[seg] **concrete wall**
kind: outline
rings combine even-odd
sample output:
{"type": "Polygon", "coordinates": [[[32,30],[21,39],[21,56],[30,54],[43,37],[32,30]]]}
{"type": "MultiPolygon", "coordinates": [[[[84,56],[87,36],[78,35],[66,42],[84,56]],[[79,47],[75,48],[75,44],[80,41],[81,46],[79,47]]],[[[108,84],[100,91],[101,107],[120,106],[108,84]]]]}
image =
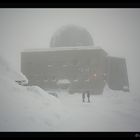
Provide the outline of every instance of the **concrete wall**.
{"type": "Polygon", "coordinates": [[[63,79],[69,79],[71,83],[70,86],[70,90],[73,91],[79,91],[90,90],[95,94],[96,94],[98,89],[101,88],[103,89],[105,82],[104,84],[104,79],[103,75],[105,71],[106,53],[101,49],[86,50],[84,49],[85,50],[80,50],[50,51],[27,52],[22,52],[21,57],[21,70],[27,77],[29,81],[29,85],[37,85],[45,89],[54,88],[58,88],[57,83],[58,80],[63,79]]]}

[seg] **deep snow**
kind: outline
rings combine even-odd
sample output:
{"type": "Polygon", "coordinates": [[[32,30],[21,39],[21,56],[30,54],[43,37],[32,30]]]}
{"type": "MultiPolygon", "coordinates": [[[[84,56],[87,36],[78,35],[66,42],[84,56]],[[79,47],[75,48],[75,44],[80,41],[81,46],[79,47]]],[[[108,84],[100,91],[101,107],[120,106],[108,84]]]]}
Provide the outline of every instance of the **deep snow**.
{"type": "Polygon", "coordinates": [[[0,61],[4,63],[0,63],[0,115],[0,131],[49,131],[53,130],[54,126],[62,119],[63,114],[65,110],[60,101],[55,97],[49,94],[40,88],[36,86],[28,87],[24,87],[17,84],[14,80],[15,80],[15,75],[13,74],[17,74],[20,75],[20,73],[14,72],[12,70],[5,61],[1,58],[0,61]]]}
{"type": "Polygon", "coordinates": [[[91,98],[91,103],[85,102],[87,103],[82,103],[82,98],[80,94],[70,95],[66,95],[62,94],[60,95],[60,99],[67,108],[68,111],[69,109],[69,116],[68,113],[66,118],[60,122],[60,124],[56,129],[56,130],[61,131],[104,131],[102,132],[111,131],[130,131],[128,132],[135,131],[140,131],[140,107],[139,109],[140,103],[140,98],[139,94],[134,94],[125,92],[117,91],[113,91],[106,87],[103,95],[93,96],[91,98]]]}
{"type": "Polygon", "coordinates": [[[131,131],[140,131],[140,97],[139,93],[133,93],[118,91],[111,91],[106,85],[103,95],[93,96],[91,98],[91,103],[82,103],[82,98],[80,93],[73,94],[69,94],[65,91],[57,91],[58,98],[55,97],[49,94],[48,95],[49,91],[45,91],[37,86],[21,86],[14,82],[18,75],[22,77],[23,75],[12,70],[4,60],[0,57],[0,131],[62,131],[131,131]]]}

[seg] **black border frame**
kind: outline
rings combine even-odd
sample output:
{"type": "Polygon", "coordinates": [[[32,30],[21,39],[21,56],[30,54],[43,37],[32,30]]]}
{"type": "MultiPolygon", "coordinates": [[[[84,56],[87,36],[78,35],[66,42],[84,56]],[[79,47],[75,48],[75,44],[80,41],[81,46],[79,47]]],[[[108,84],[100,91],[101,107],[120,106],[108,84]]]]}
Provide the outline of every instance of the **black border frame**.
{"type": "Polygon", "coordinates": [[[81,1],[80,3],[76,2],[59,2],[61,1],[55,2],[38,2],[34,1],[36,2],[10,2],[8,3],[4,2],[0,2],[0,8],[140,8],[140,2],[134,2],[136,1],[131,2],[127,1],[129,2],[120,2],[118,1],[119,2],[112,1],[114,2],[109,1],[111,2],[105,1],[104,2],[98,1],[90,2],[86,1],[88,2],[83,2],[81,1]]]}
{"type": "Polygon", "coordinates": [[[140,136],[140,132],[0,132],[0,138],[3,137],[3,138],[7,137],[5,138],[21,137],[25,138],[27,137],[31,138],[32,137],[54,137],[52,138],[64,137],[73,138],[73,137],[77,138],[80,137],[85,138],[100,137],[125,137],[130,138],[128,137],[135,138],[139,138],[140,136]]]}
{"type": "MultiPolygon", "coordinates": [[[[66,2],[68,3],[59,2],[55,3],[51,2],[36,2],[32,3],[20,2],[0,2],[0,8],[140,8],[140,2],[119,2],[110,2],[104,1],[106,2],[89,2],[85,3],[85,2],[76,3],[72,3],[66,2]]],[[[55,137],[53,138],[60,137],[70,137],[68,138],[77,137],[87,138],[96,137],[128,137],[139,138],[140,136],[140,132],[0,132],[0,137],[24,137],[22,138],[31,137],[55,137]]]]}

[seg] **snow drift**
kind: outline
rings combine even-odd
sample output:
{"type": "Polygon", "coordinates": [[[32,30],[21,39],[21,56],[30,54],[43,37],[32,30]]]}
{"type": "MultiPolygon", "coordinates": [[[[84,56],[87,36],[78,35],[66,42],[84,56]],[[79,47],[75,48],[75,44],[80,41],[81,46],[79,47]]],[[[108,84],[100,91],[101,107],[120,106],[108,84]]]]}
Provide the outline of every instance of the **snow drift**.
{"type": "Polygon", "coordinates": [[[23,74],[18,73],[11,69],[7,62],[4,59],[0,58],[0,131],[49,131],[53,130],[54,126],[61,120],[61,116],[63,115],[64,111],[64,109],[59,100],[46,92],[40,88],[36,86],[29,87],[25,87],[18,85],[15,81],[16,78],[21,78],[19,77],[25,78],[23,74]]]}
{"type": "Polygon", "coordinates": [[[78,94],[61,94],[60,99],[62,102],[67,108],[68,111],[69,109],[68,116],[64,119],[62,120],[56,129],[58,131],[65,131],[71,132],[76,131],[85,132],[87,131],[96,132],[139,132],[140,130],[140,107],[139,109],[140,103],[140,97],[139,93],[132,93],[120,91],[115,91],[110,89],[106,86],[104,90],[103,95],[98,95],[94,96],[91,95],[90,101],[92,102],[88,103],[86,98],[85,103],[82,102],[82,98],[81,94],[77,93],[78,94]]]}
{"type": "Polygon", "coordinates": [[[65,91],[54,91],[58,93],[58,98],[51,95],[37,86],[20,86],[15,82],[15,78],[22,78],[26,79],[25,76],[12,70],[9,66],[4,60],[0,58],[0,131],[95,131],[104,131],[102,132],[111,131],[140,131],[140,97],[139,93],[134,93],[119,91],[115,91],[110,89],[106,86],[102,95],[95,96],[91,96],[91,103],[82,103],[82,99],[81,94],[70,94],[65,91]]]}

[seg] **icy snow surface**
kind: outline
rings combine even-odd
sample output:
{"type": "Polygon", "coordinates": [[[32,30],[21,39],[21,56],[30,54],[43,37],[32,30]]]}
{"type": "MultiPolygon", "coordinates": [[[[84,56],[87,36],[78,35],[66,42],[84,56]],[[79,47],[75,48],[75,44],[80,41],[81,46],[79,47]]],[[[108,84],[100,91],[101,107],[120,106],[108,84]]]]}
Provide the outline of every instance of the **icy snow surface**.
{"type": "Polygon", "coordinates": [[[103,95],[96,96],[92,96],[91,99],[91,103],[86,102],[82,104],[82,98],[80,94],[70,95],[66,94],[68,93],[62,94],[61,92],[60,97],[60,99],[67,109],[69,111],[67,115],[64,120],[62,120],[56,129],[58,131],[116,131],[140,131],[140,107],[139,109],[140,103],[140,98],[139,94],[130,93],[118,91],[113,91],[109,89],[106,87],[103,95]]]}

